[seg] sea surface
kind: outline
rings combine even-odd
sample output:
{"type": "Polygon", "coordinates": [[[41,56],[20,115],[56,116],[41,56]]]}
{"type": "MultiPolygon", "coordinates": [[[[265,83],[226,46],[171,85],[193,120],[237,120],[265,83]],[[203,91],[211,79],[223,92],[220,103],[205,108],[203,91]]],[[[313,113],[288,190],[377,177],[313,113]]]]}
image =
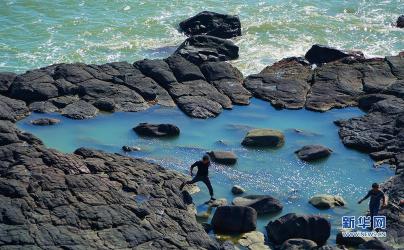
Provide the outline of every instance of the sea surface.
{"type": "MultiPolygon", "coordinates": [[[[310,214],[321,214],[330,219],[334,236],[330,237],[331,244],[337,231],[341,226],[341,216],[346,215],[362,216],[367,210],[366,201],[359,206],[356,201],[364,196],[373,182],[381,182],[394,174],[388,166],[374,167],[368,155],[344,147],[338,136],[338,128],[332,121],[363,115],[363,112],[356,108],[349,108],[321,113],[304,110],[275,110],[269,103],[253,98],[250,106],[237,106],[232,110],[225,110],[218,118],[203,120],[190,118],[177,108],[155,106],[145,111],[133,113],[102,114],[93,119],[78,121],[65,118],[59,114],[33,114],[18,123],[19,128],[37,135],[48,146],[69,153],[80,147],[89,147],[125,154],[120,148],[124,145],[140,147],[141,151],[129,153],[130,156],[144,158],[188,175],[190,165],[208,151],[215,150],[235,151],[239,161],[233,167],[213,163],[210,173],[216,198],[226,198],[230,203],[235,196],[230,191],[232,186],[236,184],[245,188],[248,194],[269,194],[280,200],[285,205],[282,213],[258,218],[259,231],[265,232],[264,227],[270,220],[290,212],[310,214]],[[253,128],[271,128],[280,130],[286,135],[286,144],[278,149],[247,149],[240,144],[247,131],[253,128]],[[140,137],[131,129],[140,122],[161,123],[172,123],[179,126],[181,133],[179,137],[171,139],[153,139],[140,137]],[[296,157],[294,151],[307,144],[321,144],[331,148],[334,153],[327,159],[312,163],[304,163],[296,157]],[[341,195],[347,202],[346,207],[327,210],[318,210],[308,203],[309,198],[317,194],[326,194],[341,195]],[[30,124],[30,120],[41,117],[53,117],[61,120],[61,123],[53,126],[35,126],[30,124]]],[[[193,196],[199,213],[206,212],[208,208],[204,203],[210,198],[205,184],[199,183],[201,191],[193,196]]]]}
{"type": "Polygon", "coordinates": [[[252,0],[160,1],[96,0],[87,1],[65,0],[0,0],[0,71],[25,72],[26,70],[61,62],[82,62],[99,64],[114,61],[126,61],[131,62],[145,58],[167,57],[186,37],[177,31],[179,22],[203,10],[207,10],[240,15],[243,36],[233,39],[240,48],[240,59],[233,63],[246,74],[259,72],[263,67],[285,57],[303,55],[315,43],[326,44],[345,49],[360,49],[368,56],[377,56],[394,55],[404,48],[404,29],[398,29],[392,25],[400,14],[404,14],[404,0],[304,0],[300,1],[290,0],[274,0],[264,1],[252,0]]]}

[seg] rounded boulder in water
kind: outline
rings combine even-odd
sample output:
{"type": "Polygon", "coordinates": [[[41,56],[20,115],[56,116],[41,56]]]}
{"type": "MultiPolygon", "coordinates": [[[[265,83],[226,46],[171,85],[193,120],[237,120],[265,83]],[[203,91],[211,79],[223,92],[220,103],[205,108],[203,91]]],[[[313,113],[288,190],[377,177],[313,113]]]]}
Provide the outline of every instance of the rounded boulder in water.
{"type": "Polygon", "coordinates": [[[285,138],[283,133],[279,131],[271,129],[253,129],[248,132],[245,137],[241,144],[244,146],[255,147],[279,147],[283,145],[285,141],[285,138]]]}

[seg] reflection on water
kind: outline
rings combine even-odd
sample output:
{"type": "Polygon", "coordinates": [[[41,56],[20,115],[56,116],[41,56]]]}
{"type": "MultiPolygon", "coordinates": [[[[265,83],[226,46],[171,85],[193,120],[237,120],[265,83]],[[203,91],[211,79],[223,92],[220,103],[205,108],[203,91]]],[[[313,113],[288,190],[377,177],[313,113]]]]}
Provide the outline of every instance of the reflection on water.
{"type": "MultiPolygon", "coordinates": [[[[260,217],[258,222],[260,230],[264,231],[264,227],[270,219],[290,212],[324,214],[332,221],[334,235],[340,224],[340,217],[347,214],[360,215],[366,211],[366,203],[359,205],[355,202],[365,194],[372,182],[381,182],[394,173],[386,167],[375,169],[368,155],[344,148],[338,136],[338,129],[332,121],[363,115],[359,109],[351,108],[320,113],[303,110],[288,110],[278,111],[265,102],[253,99],[250,106],[237,106],[231,111],[224,111],[218,118],[205,120],[191,119],[176,108],[154,107],[144,112],[104,114],[89,120],[77,121],[64,118],[57,114],[48,115],[34,114],[18,123],[19,127],[40,137],[46,145],[68,153],[79,147],[86,146],[113,152],[120,152],[123,145],[141,147],[140,151],[127,153],[131,156],[145,158],[169,168],[188,174],[191,163],[197,160],[208,150],[232,150],[238,157],[238,162],[233,166],[213,164],[211,168],[211,177],[217,198],[227,198],[230,202],[234,197],[230,191],[232,186],[236,184],[246,189],[248,194],[269,194],[279,199],[284,205],[284,209],[280,215],[260,217]],[[248,149],[239,145],[247,130],[258,127],[279,129],[285,133],[286,144],[280,149],[248,149]],[[140,122],[163,123],[174,123],[181,129],[180,137],[162,140],[138,137],[131,129],[140,122]],[[331,148],[334,152],[328,159],[309,164],[301,161],[295,156],[294,151],[307,144],[321,144],[331,148]],[[311,196],[323,193],[341,195],[347,202],[347,207],[330,210],[318,210],[307,203],[311,196]],[[60,124],[48,127],[34,126],[29,123],[29,120],[40,117],[56,117],[62,120],[60,124]]],[[[199,184],[201,191],[193,196],[199,213],[204,212],[208,207],[203,203],[210,198],[204,184],[199,184]]]]}

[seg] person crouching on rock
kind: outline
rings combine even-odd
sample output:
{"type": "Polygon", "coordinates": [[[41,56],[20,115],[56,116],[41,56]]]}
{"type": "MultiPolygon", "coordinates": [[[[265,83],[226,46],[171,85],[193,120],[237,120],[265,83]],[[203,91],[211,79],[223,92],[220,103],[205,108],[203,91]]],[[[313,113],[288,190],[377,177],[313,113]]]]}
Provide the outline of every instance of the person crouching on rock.
{"type": "Polygon", "coordinates": [[[373,183],[372,185],[372,189],[369,191],[365,197],[358,201],[358,204],[370,197],[369,208],[371,219],[372,224],[373,222],[373,217],[378,215],[378,214],[380,207],[380,201],[383,200],[382,207],[385,207],[386,205],[386,201],[384,193],[379,188],[379,184],[377,183],[373,183]]]}
{"type": "Polygon", "coordinates": [[[206,185],[209,191],[211,198],[210,200],[215,200],[214,195],[213,189],[209,178],[209,173],[210,159],[208,155],[204,155],[201,161],[198,161],[191,165],[190,170],[190,175],[193,176],[193,170],[196,166],[198,168],[196,176],[191,180],[186,182],[182,183],[180,187],[181,191],[183,189],[185,185],[192,184],[201,181],[206,185]]]}

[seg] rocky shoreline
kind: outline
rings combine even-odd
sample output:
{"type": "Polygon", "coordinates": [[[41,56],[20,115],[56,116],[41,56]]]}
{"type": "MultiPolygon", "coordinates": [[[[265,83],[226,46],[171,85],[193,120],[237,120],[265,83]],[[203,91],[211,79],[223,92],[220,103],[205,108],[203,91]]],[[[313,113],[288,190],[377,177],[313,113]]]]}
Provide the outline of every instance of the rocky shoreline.
{"type": "MultiPolygon", "coordinates": [[[[305,57],[287,58],[263,69],[260,73],[244,77],[239,70],[226,61],[238,58],[238,48],[232,41],[195,32],[207,30],[199,28],[167,59],[143,60],[132,63],[117,62],[100,65],[72,64],[56,64],[17,75],[13,73],[0,73],[0,210],[0,248],[49,248],[56,247],[72,249],[89,248],[120,248],[155,249],[159,248],[202,249],[221,249],[220,245],[206,234],[189,210],[192,205],[189,195],[177,191],[183,176],[144,161],[88,149],[77,149],[74,154],[63,154],[47,148],[35,136],[19,131],[14,123],[34,112],[48,113],[56,111],[71,119],[86,119],[96,116],[100,112],[135,112],[146,109],[154,105],[177,106],[188,115],[195,118],[217,117],[225,109],[231,109],[233,105],[248,105],[252,96],[268,101],[278,109],[306,109],[322,112],[335,108],[357,106],[368,113],[364,116],[335,122],[340,127],[339,134],[344,145],[368,153],[375,161],[387,163],[396,167],[396,175],[382,185],[389,197],[388,207],[381,212],[388,217],[387,243],[394,247],[404,244],[404,228],[402,206],[404,188],[404,54],[382,58],[365,58],[359,52],[345,52],[315,44],[305,57]]],[[[235,24],[229,34],[240,35],[235,24]]]]}

